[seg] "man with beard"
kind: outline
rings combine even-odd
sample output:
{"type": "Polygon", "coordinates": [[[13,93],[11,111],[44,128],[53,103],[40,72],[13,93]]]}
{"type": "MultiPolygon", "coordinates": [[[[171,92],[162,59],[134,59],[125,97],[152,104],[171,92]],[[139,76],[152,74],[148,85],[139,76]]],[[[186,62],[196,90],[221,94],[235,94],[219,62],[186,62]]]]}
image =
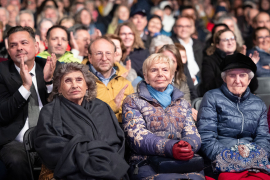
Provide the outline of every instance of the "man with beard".
{"type": "Polygon", "coordinates": [[[79,59],[81,62],[84,61],[83,64],[84,64],[89,61],[88,60],[87,55],[88,57],[88,46],[90,43],[90,35],[88,32],[88,28],[82,25],[76,25],[71,28],[72,33],[71,31],[70,38],[71,38],[70,42],[72,50],[71,51],[77,59],[79,59]]]}
{"type": "Polygon", "coordinates": [[[31,175],[25,150],[22,142],[24,134],[29,128],[36,126],[38,119],[40,109],[49,102],[47,100],[49,94],[52,90],[52,80],[57,60],[54,54],[46,60],[35,56],[38,50],[38,42],[35,41],[35,35],[33,29],[29,27],[16,26],[11,28],[8,32],[7,36],[8,42],[8,51],[10,58],[6,61],[0,62],[0,143],[0,161],[2,161],[6,167],[7,171],[7,180],[27,180],[31,179],[31,175]]]}
{"type": "Polygon", "coordinates": [[[52,54],[53,53],[55,54],[58,61],[62,63],[66,63],[75,62],[81,63],[81,61],[79,59],[75,58],[73,54],[69,51],[66,51],[68,44],[69,40],[69,36],[68,32],[65,27],[57,25],[53,26],[47,31],[47,33],[45,43],[48,48],[48,49],[38,54],[37,56],[42,58],[46,58],[52,54]]]}

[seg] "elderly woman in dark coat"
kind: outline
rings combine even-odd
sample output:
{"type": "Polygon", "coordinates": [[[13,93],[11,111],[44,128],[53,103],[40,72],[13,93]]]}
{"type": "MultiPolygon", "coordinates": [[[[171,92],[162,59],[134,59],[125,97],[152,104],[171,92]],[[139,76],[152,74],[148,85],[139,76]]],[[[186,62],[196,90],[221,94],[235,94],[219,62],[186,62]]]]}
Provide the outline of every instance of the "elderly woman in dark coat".
{"type": "Polygon", "coordinates": [[[248,57],[239,53],[226,56],[222,62],[220,67],[221,71],[221,75],[224,82],[220,88],[208,91],[204,96],[198,114],[198,129],[202,139],[202,145],[201,149],[205,156],[212,161],[216,161],[218,164],[217,168],[222,172],[237,172],[250,169],[259,169],[270,172],[268,160],[270,156],[270,137],[267,120],[267,110],[266,106],[261,99],[251,93],[248,86],[257,69],[255,63],[248,57]]]}
{"type": "Polygon", "coordinates": [[[197,173],[178,174],[176,173],[158,174],[150,165],[142,163],[145,160],[150,156],[162,156],[184,161],[190,160],[197,151],[199,150],[201,142],[200,136],[192,119],[190,104],[183,98],[184,94],[176,88],[170,84],[172,81],[175,70],[172,59],[162,54],[158,53],[159,54],[153,54],[144,61],[143,68],[143,72],[145,80],[139,84],[137,93],[127,96],[123,103],[123,126],[129,146],[132,152],[129,158],[130,163],[132,166],[130,170],[131,179],[141,179],[145,178],[149,179],[153,178],[162,180],[167,179],[186,179],[190,178],[196,180],[204,179],[203,174],[197,173]],[[140,166],[139,169],[133,168],[140,166]]]}
{"type": "Polygon", "coordinates": [[[108,105],[102,101],[96,99],[96,88],[95,77],[88,71],[88,67],[77,63],[70,63],[68,64],[61,64],[56,71],[53,82],[53,91],[50,99],[53,101],[42,108],[40,114],[37,126],[34,131],[34,146],[43,163],[42,171],[40,177],[41,180],[50,179],[53,177],[56,179],[70,179],[74,180],[93,179],[112,179],[119,180],[124,176],[128,168],[128,166],[124,159],[124,134],[119,125],[114,113],[108,105]]]}

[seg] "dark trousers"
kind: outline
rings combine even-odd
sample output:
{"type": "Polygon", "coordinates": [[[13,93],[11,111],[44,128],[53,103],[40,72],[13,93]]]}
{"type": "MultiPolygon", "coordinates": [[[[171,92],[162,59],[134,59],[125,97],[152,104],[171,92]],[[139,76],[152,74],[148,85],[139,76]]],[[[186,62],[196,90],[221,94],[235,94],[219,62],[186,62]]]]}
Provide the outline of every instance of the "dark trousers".
{"type": "Polygon", "coordinates": [[[30,171],[27,158],[26,152],[24,148],[23,143],[21,143],[17,141],[13,141],[1,147],[0,152],[0,162],[1,160],[4,164],[7,170],[7,180],[30,180],[31,178],[30,171]]]}

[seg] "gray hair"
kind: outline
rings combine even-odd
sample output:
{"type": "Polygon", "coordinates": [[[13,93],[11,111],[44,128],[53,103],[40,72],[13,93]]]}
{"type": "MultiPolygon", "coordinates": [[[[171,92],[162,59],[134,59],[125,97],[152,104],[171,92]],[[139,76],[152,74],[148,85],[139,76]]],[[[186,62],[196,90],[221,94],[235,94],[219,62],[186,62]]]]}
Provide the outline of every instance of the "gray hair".
{"type": "MultiPolygon", "coordinates": [[[[249,70],[251,69],[239,68],[240,69],[246,70],[245,71],[248,75],[250,81],[254,76],[254,75],[253,71],[249,70]]],[[[227,73],[235,69],[230,69],[228,70],[227,70],[221,73],[221,76],[224,82],[226,79],[227,73]]]]}
{"type": "Polygon", "coordinates": [[[7,21],[9,20],[9,13],[7,9],[3,7],[0,7],[0,10],[4,10],[6,15],[7,21]]]}
{"type": "Polygon", "coordinates": [[[60,64],[55,71],[54,75],[53,84],[53,89],[48,99],[49,102],[53,100],[55,96],[59,95],[59,90],[61,85],[61,81],[64,75],[76,71],[80,71],[83,75],[87,85],[88,89],[86,92],[85,96],[87,101],[90,101],[96,98],[96,79],[94,75],[90,72],[88,66],[82,64],[76,63],[62,63],[64,64],[60,64]]]}
{"type": "Polygon", "coordinates": [[[159,35],[159,36],[154,37],[151,42],[149,49],[150,53],[151,54],[155,53],[155,48],[159,46],[163,46],[167,44],[172,44],[172,45],[174,44],[171,38],[167,36],[163,35],[159,35]]]}
{"type": "Polygon", "coordinates": [[[23,14],[29,14],[31,17],[34,23],[34,18],[33,13],[29,10],[23,10],[21,11],[20,11],[18,15],[16,17],[16,24],[19,25],[20,23],[20,16],[23,14]]]}
{"type": "Polygon", "coordinates": [[[230,21],[231,19],[234,25],[234,33],[236,37],[237,44],[240,46],[244,45],[244,41],[240,31],[237,24],[235,22],[232,16],[227,14],[223,15],[217,20],[218,21],[214,23],[217,24],[223,23],[223,21],[229,19],[230,21]]]}

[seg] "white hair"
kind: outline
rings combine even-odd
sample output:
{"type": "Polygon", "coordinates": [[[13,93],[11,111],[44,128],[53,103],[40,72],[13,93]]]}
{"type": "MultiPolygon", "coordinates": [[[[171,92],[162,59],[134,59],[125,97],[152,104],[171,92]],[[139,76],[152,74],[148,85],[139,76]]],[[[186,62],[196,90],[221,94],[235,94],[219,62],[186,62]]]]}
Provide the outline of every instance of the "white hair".
{"type": "Polygon", "coordinates": [[[24,10],[20,11],[20,12],[16,17],[16,24],[19,25],[20,23],[20,16],[23,14],[29,14],[30,15],[33,22],[34,22],[34,18],[33,13],[29,10],[24,10]]]}
{"type": "Polygon", "coordinates": [[[155,48],[159,46],[163,46],[167,44],[172,44],[172,45],[174,44],[171,38],[167,36],[163,35],[159,35],[155,37],[151,40],[151,43],[149,49],[150,54],[156,53],[155,52],[155,48]]]}
{"type": "MultiPolygon", "coordinates": [[[[237,69],[241,69],[244,70],[248,75],[250,81],[254,76],[253,70],[252,72],[250,69],[243,68],[239,68],[237,69]]],[[[226,79],[227,73],[233,70],[236,70],[234,69],[230,69],[228,70],[227,70],[221,73],[221,76],[224,82],[226,81],[226,79]]]]}
{"type": "Polygon", "coordinates": [[[6,15],[7,21],[9,20],[9,13],[7,9],[3,7],[0,7],[0,10],[4,10],[6,15]]]}

